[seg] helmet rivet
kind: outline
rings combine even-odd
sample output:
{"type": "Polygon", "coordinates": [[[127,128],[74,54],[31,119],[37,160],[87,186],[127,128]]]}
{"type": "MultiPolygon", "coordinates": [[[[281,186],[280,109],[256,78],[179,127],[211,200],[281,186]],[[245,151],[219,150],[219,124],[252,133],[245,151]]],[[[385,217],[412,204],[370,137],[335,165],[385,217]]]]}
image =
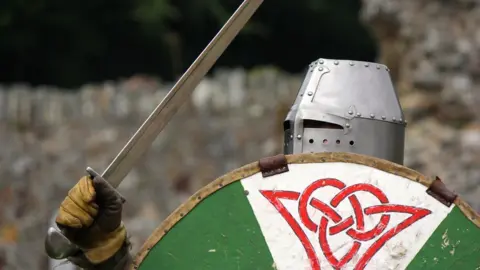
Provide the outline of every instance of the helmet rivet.
{"type": "Polygon", "coordinates": [[[352,61],[349,62],[350,66],[354,66],[354,62],[352,61]]]}
{"type": "Polygon", "coordinates": [[[354,112],[350,110],[349,112],[348,110],[348,114],[352,115],[353,113],[354,112]]]}
{"type": "Polygon", "coordinates": [[[365,63],[364,65],[365,67],[369,67],[369,63],[365,63]]]}
{"type": "Polygon", "coordinates": [[[312,96],[313,94],[313,92],[309,91],[308,94],[308,96],[312,96]]]}
{"type": "Polygon", "coordinates": [[[320,64],[324,64],[324,60],[321,59],[319,62],[320,64]]]}
{"type": "Polygon", "coordinates": [[[394,116],[392,119],[395,123],[396,119],[394,116]]]}
{"type": "Polygon", "coordinates": [[[361,116],[361,113],[357,113],[356,116],[359,117],[361,116]]]}
{"type": "Polygon", "coordinates": [[[406,120],[403,122],[406,124],[409,122],[406,120]]]}
{"type": "Polygon", "coordinates": [[[297,139],[300,140],[301,140],[302,136],[303,135],[298,134],[300,135],[297,135],[297,139]]]}
{"type": "Polygon", "coordinates": [[[290,135],[290,139],[293,139],[293,135],[290,135]]]}
{"type": "Polygon", "coordinates": [[[384,116],[380,117],[384,120],[386,119],[386,116],[384,116]]]}
{"type": "Polygon", "coordinates": [[[387,70],[385,71],[390,71],[388,67],[384,68],[387,70]]]}
{"type": "Polygon", "coordinates": [[[403,122],[403,119],[401,118],[398,120],[401,122],[403,122]]]}
{"type": "Polygon", "coordinates": [[[351,124],[347,123],[344,125],[348,128],[351,126],[349,125],[351,124]]]}
{"type": "Polygon", "coordinates": [[[319,71],[323,71],[323,67],[319,67],[318,69],[319,71]]]}
{"type": "Polygon", "coordinates": [[[379,69],[380,69],[380,65],[377,65],[376,68],[379,69]]]}
{"type": "Polygon", "coordinates": [[[334,63],[336,65],[340,64],[339,63],[339,61],[335,60],[334,63]]]}
{"type": "Polygon", "coordinates": [[[375,118],[375,115],[374,114],[370,114],[370,118],[375,118]]]}

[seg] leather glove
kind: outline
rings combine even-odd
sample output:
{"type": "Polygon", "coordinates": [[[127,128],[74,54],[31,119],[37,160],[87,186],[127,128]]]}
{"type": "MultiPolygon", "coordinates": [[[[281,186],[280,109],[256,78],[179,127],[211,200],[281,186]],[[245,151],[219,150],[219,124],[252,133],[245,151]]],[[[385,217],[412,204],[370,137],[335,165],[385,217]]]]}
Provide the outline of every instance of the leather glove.
{"type": "Polygon", "coordinates": [[[70,261],[82,267],[82,264],[94,265],[98,265],[114,256],[124,245],[126,241],[126,229],[122,222],[122,199],[118,194],[102,177],[97,176],[93,180],[89,177],[85,176],[69,191],[68,195],[61,204],[56,219],[57,226],[65,232],[65,236],[83,251],[77,258],[69,258],[70,261]],[[86,258],[87,262],[83,262],[86,258]]]}

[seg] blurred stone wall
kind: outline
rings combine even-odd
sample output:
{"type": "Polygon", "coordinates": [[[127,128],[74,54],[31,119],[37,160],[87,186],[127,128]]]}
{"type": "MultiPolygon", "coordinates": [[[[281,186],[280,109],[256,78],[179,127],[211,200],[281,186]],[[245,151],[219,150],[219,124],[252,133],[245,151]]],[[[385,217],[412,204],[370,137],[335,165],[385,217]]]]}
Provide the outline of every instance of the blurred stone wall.
{"type": "MultiPolygon", "coordinates": [[[[87,86],[74,92],[51,88],[32,88],[22,85],[5,86],[0,89],[0,211],[0,269],[46,269],[47,262],[43,248],[43,238],[52,214],[67,192],[84,172],[86,165],[102,171],[172,86],[146,77],[137,76],[127,80],[87,86]]],[[[378,36],[382,53],[379,61],[388,65],[395,80],[409,124],[407,134],[405,162],[407,166],[429,175],[438,175],[452,188],[459,192],[475,209],[480,209],[480,113],[477,104],[480,99],[480,30],[475,26],[480,24],[480,10],[478,1],[468,0],[444,1],[424,0],[365,0],[363,19],[378,36]]],[[[127,177],[119,189],[128,201],[125,205],[125,220],[136,251],[158,224],[187,197],[202,186],[228,171],[266,156],[282,152],[282,122],[301,82],[302,75],[289,75],[270,69],[246,71],[239,69],[219,72],[212,77],[204,80],[156,141],[149,152],[127,177]]],[[[322,56],[312,56],[312,61],[322,56]]]]}
{"type": "Polygon", "coordinates": [[[363,0],[364,4],[362,18],[373,30],[379,41],[381,52],[380,61],[388,65],[395,80],[407,118],[412,123],[409,127],[406,145],[406,164],[426,174],[436,174],[444,178],[451,188],[458,190],[479,209],[480,205],[480,36],[480,0],[363,0]]]}

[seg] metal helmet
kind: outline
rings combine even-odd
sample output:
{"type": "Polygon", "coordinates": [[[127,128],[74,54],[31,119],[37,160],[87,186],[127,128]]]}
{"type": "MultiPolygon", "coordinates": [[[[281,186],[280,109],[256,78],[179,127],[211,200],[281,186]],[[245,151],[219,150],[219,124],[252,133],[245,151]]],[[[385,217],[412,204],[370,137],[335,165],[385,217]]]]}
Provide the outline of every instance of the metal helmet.
{"type": "Polygon", "coordinates": [[[311,64],[295,101],[288,114],[284,123],[284,154],[292,154],[314,152],[350,152],[367,155],[391,161],[403,165],[406,121],[387,67],[377,63],[342,60],[319,59],[311,64]]]}

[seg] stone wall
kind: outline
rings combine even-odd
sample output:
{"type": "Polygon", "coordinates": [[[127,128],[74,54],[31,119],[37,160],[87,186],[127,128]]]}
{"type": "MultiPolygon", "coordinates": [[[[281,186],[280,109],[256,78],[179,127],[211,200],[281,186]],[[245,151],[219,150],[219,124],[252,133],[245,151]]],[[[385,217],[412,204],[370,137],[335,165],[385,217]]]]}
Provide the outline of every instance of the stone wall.
{"type": "MultiPolygon", "coordinates": [[[[171,85],[138,76],[122,81],[105,83],[101,85],[87,85],[78,91],[67,92],[51,88],[32,88],[21,85],[5,86],[0,89],[0,175],[0,269],[45,269],[47,263],[43,248],[43,239],[51,214],[89,165],[101,172],[164,96],[171,85]]],[[[476,30],[480,17],[480,10],[476,1],[365,0],[364,19],[377,34],[382,50],[381,61],[389,66],[398,87],[409,124],[408,128],[405,161],[407,166],[429,175],[438,175],[476,208],[480,210],[480,112],[476,104],[480,101],[480,60],[480,30],[476,30]]],[[[284,74],[272,69],[247,71],[240,70],[220,71],[211,78],[205,79],[156,141],[149,152],[127,177],[118,190],[129,200],[125,206],[125,222],[132,236],[135,251],[158,224],[190,194],[205,184],[224,173],[265,156],[282,152],[282,122],[301,82],[302,76],[284,74]]]]}
{"type": "Polygon", "coordinates": [[[381,50],[381,61],[390,67],[400,93],[402,105],[411,123],[407,137],[406,164],[427,174],[436,174],[442,176],[453,188],[465,193],[466,197],[473,201],[478,210],[480,197],[480,109],[478,105],[480,101],[480,30],[478,26],[480,22],[480,0],[401,0],[364,0],[363,19],[373,30],[378,38],[381,50]]]}

